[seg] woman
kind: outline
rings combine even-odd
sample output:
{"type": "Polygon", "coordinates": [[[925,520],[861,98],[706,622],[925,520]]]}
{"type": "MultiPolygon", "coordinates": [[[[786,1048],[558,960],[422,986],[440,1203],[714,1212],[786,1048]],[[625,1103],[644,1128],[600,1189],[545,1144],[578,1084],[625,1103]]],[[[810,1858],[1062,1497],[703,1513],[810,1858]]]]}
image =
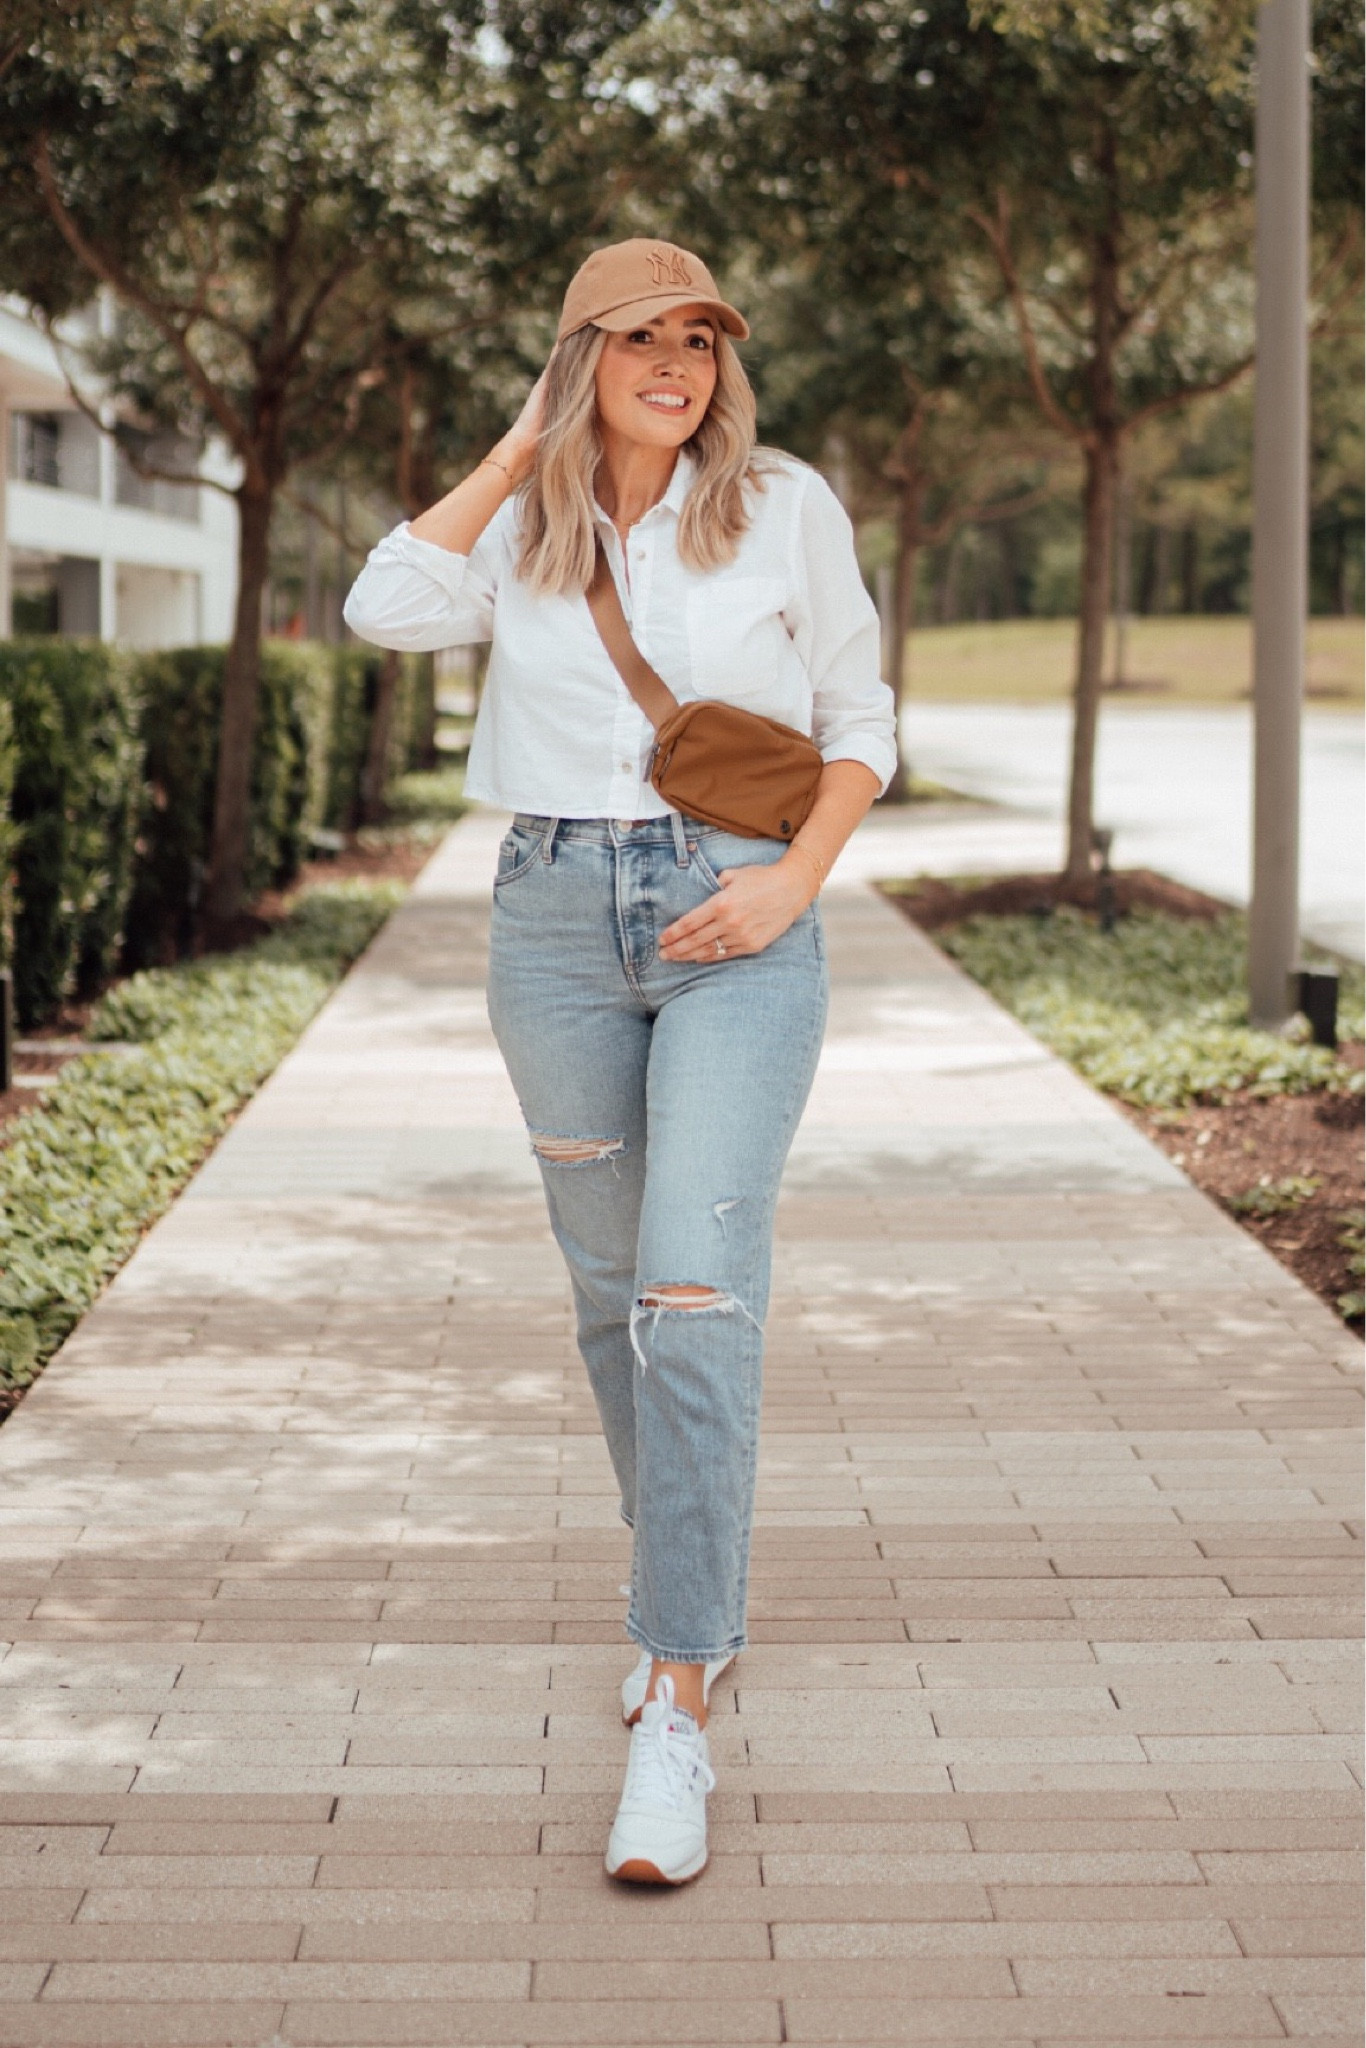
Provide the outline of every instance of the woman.
{"type": "Polygon", "coordinates": [[[814,1072],[826,1014],[826,980],[816,896],[833,859],[890,776],[896,759],[891,694],[879,679],[877,618],[859,577],[848,519],[816,471],[754,447],[754,399],[730,339],[749,332],[696,256],[669,243],[635,239],[595,252],[569,285],[553,357],[510,432],[452,493],[376,547],[348,599],[345,617],[359,636],[391,649],[493,642],[469,763],[467,794],[516,813],[500,851],[493,901],[489,1010],[541,1167],[552,1226],[571,1273],[580,1341],[634,1541],[627,1631],[643,1653],[621,1690],[632,1746],[605,1867],[619,1879],[683,1884],[706,1865],[707,1701],[712,1682],[742,1648],[773,1219],[780,1175],[814,1072]],[[734,836],[673,811],[648,781],[652,730],[609,659],[584,599],[600,540],[638,647],[680,699],[723,698],[813,735],[824,761],[814,808],[792,842],[734,836]]]}

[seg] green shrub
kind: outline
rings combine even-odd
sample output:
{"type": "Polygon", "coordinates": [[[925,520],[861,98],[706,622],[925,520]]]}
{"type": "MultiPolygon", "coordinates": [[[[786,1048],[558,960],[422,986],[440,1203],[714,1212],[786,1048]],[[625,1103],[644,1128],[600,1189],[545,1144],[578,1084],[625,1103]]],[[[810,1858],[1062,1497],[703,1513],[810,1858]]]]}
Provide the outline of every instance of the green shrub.
{"type": "MultiPolygon", "coordinates": [[[[0,643],[0,700],[16,753],[11,828],[0,826],[0,868],[16,872],[15,953],[16,1004],[21,1025],[40,1023],[69,993],[92,993],[120,961],[134,969],[176,958],[189,948],[209,852],[226,652],[222,647],[198,647],[127,656],[95,643],[46,640],[0,643]]],[[[367,648],[270,641],[263,647],[254,744],[246,875],[248,897],[295,877],[316,826],[347,830],[359,820],[359,796],[381,655],[367,648]]],[[[429,664],[417,657],[404,659],[392,731],[390,772],[400,774],[411,758],[429,664]]]]}
{"type": "MultiPolygon", "coordinates": [[[[325,672],[315,690],[312,715],[319,748],[311,783],[309,823],[340,831],[353,830],[361,820],[361,786],[384,655],[381,651],[363,646],[349,645],[314,650],[323,658],[325,672]]],[[[391,723],[386,782],[403,774],[417,757],[426,728],[421,706],[427,667],[426,657],[400,658],[397,697],[391,723]]]]}
{"type": "Polygon", "coordinates": [[[329,829],[344,831],[355,828],[360,816],[360,787],[383,654],[378,650],[359,645],[327,649],[330,659],[329,727],[322,806],[316,821],[329,829]]]}
{"type": "Polygon", "coordinates": [[[128,658],[105,644],[71,640],[0,641],[0,698],[8,707],[14,762],[9,814],[15,829],[14,965],[16,1014],[22,1027],[42,1022],[72,992],[88,992],[112,971],[118,956],[131,887],[141,785],[143,747],[136,681],[128,658]]]}
{"type": "Polygon", "coordinates": [[[171,1201],[240,1106],[284,1055],[350,961],[363,948],[403,892],[393,885],[346,883],[310,891],[279,930],[248,950],[136,975],[98,1004],[90,1029],[94,1038],[129,1040],[128,1048],[69,1062],[40,1108],[23,1117],[0,1156],[0,1384],[27,1386],[144,1232],[171,1201]]]}
{"type": "Polygon", "coordinates": [[[396,822],[454,822],[464,815],[468,805],[463,793],[464,770],[413,771],[402,775],[390,785],[388,804],[390,817],[396,822]]]}
{"type": "Polygon", "coordinates": [[[1226,1205],[1233,1213],[1265,1219],[1292,1212],[1313,1196],[1323,1184],[1321,1176],[1305,1175],[1290,1175],[1274,1181],[1265,1174],[1255,1186],[1229,1198],[1226,1205]]]}
{"type": "MultiPolygon", "coordinates": [[[[199,647],[144,654],[138,662],[142,698],[146,785],[139,824],[137,868],[127,921],[124,962],[133,968],[172,958],[188,946],[208,856],[212,823],[226,649],[199,647]]],[[[324,651],[273,642],[263,648],[254,747],[246,876],[248,896],[292,880],[306,851],[313,756],[326,729],[327,675],[324,651]]]]}
{"type": "MultiPolygon", "coordinates": [[[[1195,1100],[1216,1101],[1243,1090],[1262,1096],[1361,1086],[1333,1053],[1296,1038],[1255,1030],[1246,1022],[1246,920],[1240,913],[1207,922],[1137,911],[1107,935],[1084,913],[1065,907],[1049,917],[978,916],[937,935],[946,950],[1029,1028],[1101,1089],[1143,1107],[1176,1106],[1195,1100]]],[[[1345,1036],[1361,1030],[1362,976],[1358,968],[1343,972],[1342,1027],[1345,1036]]]]}
{"type": "Polygon", "coordinates": [[[0,697],[0,969],[12,965],[14,873],[20,833],[9,817],[17,756],[13,738],[13,715],[8,701],[0,697]]]}

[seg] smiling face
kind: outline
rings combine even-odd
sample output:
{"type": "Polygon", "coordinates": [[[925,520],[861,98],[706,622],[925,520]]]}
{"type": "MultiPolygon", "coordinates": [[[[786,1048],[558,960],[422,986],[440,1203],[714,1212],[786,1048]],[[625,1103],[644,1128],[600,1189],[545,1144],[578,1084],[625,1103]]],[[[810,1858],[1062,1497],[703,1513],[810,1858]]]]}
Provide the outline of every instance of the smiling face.
{"type": "Polygon", "coordinates": [[[656,448],[677,449],[697,431],[711,401],[717,378],[714,320],[699,304],[671,309],[626,332],[608,334],[596,369],[596,402],[603,434],[656,448]]]}

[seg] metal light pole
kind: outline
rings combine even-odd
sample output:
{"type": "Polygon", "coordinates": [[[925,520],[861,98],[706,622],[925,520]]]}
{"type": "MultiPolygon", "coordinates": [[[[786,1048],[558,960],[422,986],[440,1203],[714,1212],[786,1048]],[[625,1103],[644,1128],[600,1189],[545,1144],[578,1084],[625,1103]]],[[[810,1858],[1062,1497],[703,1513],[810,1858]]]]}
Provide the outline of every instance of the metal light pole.
{"type": "Polygon", "coordinates": [[[1298,955],[1300,749],[1307,587],[1308,442],[1309,0],[1267,0],[1258,12],[1258,100],[1256,114],[1256,365],[1253,480],[1254,777],[1249,986],[1251,1019],[1266,1029],[1284,1024],[1296,1005],[1288,981],[1298,955]]]}

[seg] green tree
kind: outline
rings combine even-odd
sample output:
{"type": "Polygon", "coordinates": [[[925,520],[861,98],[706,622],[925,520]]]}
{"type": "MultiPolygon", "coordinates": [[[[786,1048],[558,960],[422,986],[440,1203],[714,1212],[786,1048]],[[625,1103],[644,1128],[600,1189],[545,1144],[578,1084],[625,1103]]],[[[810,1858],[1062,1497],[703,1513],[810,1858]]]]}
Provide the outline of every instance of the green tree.
{"type": "MultiPolygon", "coordinates": [[[[1042,501],[1059,450],[1009,385],[1010,358],[991,345],[959,305],[948,260],[893,267],[878,278],[873,254],[861,242],[877,243],[903,198],[892,191],[888,208],[878,208],[879,194],[803,263],[789,264],[747,298],[764,341],[761,374],[763,429],[794,451],[846,471],[856,516],[888,518],[893,532],[891,619],[886,676],[899,716],[909,679],[920,560],[925,550],[940,545],[967,523],[991,524],[1017,516],[1042,501]]],[[[909,765],[901,758],[884,800],[904,801],[910,793],[909,765]]]]}
{"type": "Polygon", "coordinates": [[[955,238],[960,306],[987,339],[1009,337],[1041,419],[1081,457],[1084,528],[1067,858],[1070,874],[1090,868],[1095,741],[1110,585],[1116,482],[1123,438],[1146,420],[1237,379],[1251,360],[1246,252],[1250,114],[1248,25],[1239,15],[1214,34],[1210,18],[1121,0],[1098,0],[1084,12],[1059,0],[1042,25],[1023,9],[1003,25],[974,17],[965,0],[940,0],[909,10],[891,0],[759,0],[738,11],[691,0],[693,42],[723,34],[719,61],[707,59],[709,93],[725,95],[728,116],[765,136],[773,162],[848,188],[882,217],[887,191],[915,196],[912,218],[934,239],[955,238]]]}
{"type": "Polygon", "coordinates": [[[113,395],[144,423],[198,442],[215,433],[236,458],[240,581],[227,669],[206,910],[215,924],[232,919],[242,900],[252,736],[259,679],[259,625],[274,502],[288,474],[302,459],[322,460],[354,423],[379,364],[393,299],[437,252],[456,267],[465,255],[464,192],[481,177],[478,146],[434,99],[427,57],[392,0],[300,11],[265,0],[129,0],[111,13],[89,11],[53,45],[37,41],[5,79],[7,187],[25,201],[0,249],[6,281],[54,315],[101,283],[118,299],[117,333],[92,354],[113,395]]]}
{"type": "MultiPolygon", "coordinates": [[[[290,495],[294,505],[335,543],[341,558],[358,567],[365,546],[400,518],[415,518],[464,475],[505,430],[546,359],[554,340],[554,312],[548,302],[544,313],[510,313],[504,321],[450,337],[427,331],[394,332],[390,358],[370,394],[362,419],[323,475],[302,479],[290,495]],[[324,501],[337,502],[339,484],[348,514],[339,522],[320,511],[324,501]]],[[[359,823],[375,823],[384,815],[391,732],[400,689],[401,664],[398,655],[387,654],[378,667],[360,795],[359,823]]]]}
{"type": "Polygon", "coordinates": [[[639,21],[638,7],[556,5],[504,10],[463,0],[339,0],[305,10],[273,0],[116,0],[53,12],[0,79],[1,280],[54,318],[105,285],[119,304],[118,332],[92,355],[115,401],[140,424],[200,442],[216,434],[238,462],[239,594],[229,655],[206,912],[213,923],[231,919],[241,903],[252,734],[259,674],[259,625],[273,507],[293,471],[327,469],[361,426],[377,392],[402,373],[419,341],[446,345],[499,319],[528,294],[540,300],[604,201],[587,178],[578,83],[605,40],[639,21]]]}

